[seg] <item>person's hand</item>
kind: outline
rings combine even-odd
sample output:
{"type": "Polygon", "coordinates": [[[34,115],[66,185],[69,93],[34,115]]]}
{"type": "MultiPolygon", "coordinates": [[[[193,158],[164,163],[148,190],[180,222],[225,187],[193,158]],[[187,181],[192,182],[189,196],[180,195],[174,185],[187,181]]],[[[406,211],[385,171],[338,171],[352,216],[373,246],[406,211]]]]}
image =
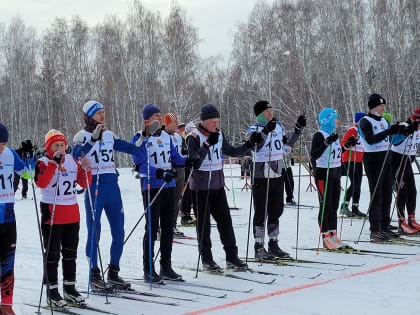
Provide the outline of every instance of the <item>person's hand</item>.
{"type": "Polygon", "coordinates": [[[85,172],[89,172],[91,168],[91,160],[86,156],[84,156],[79,159],[80,166],[85,172]]]}
{"type": "Polygon", "coordinates": [[[166,182],[171,182],[176,176],[177,175],[176,170],[172,169],[166,170],[159,168],[156,171],[156,178],[158,179],[162,179],[166,182]]]}
{"type": "Polygon", "coordinates": [[[306,127],[307,122],[306,119],[305,115],[300,115],[298,118],[295,126],[299,129],[304,129],[302,128],[306,127]]]}
{"type": "Polygon", "coordinates": [[[357,141],[355,137],[349,137],[345,143],[344,146],[344,148],[348,150],[349,149],[357,145],[357,141]]]}
{"type": "Polygon", "coordinates": [[[206,143],[209,145],[207,146],[212,146],[218,143],[219,139],[219,133],[217,132],[210,132],[209,136],[207,138],[206,143]]]}
{"type": "Polygon", "coordinates": [[[272,132],[276,127],[277,123],[275,119],[270,120],[272,121],[267,122],[267,123],[264,127],[262,131],[264,133],[267,135],[268,135],[268,133],[272,132]]]}
{"type": "Polygon", "coordinates": [[[66,154],[65,150],[56,150],[58,151],[54,152],[52,160],[58,164],[60,164],[64,162],[64,158],[66,154]]]}
{"type": "Polygon", "coordinates": [[[191,168],[198,169],[201,167],[201,160],[199,158],[195,157],[187,157],[185,161],[185,167],[191,168]]]}
{"type": "Polygon", "coordinates": [[[338,134],[334,133],[332,133],[332,134],[328,136],[325,140],[325,144],[328,146],[336,141],[337,141],[338,137],[338,134]]]}
{"type": "Polygon", "coordinates": [[[261,144],[263,141],[263,140],[262,136],[260,132],[254,131],[250,136],[249,140],[247,142],[248,147],[252,149],[257,145],[261,144]]]}
{"type": "Polygon", "coordinates": [[[94,142],[95,142],[101,139],[102,138],[102,134],[104,130],[103,125],[99,124],[98,124],[92,133],[91,137],[91,141],[94,142]]]}

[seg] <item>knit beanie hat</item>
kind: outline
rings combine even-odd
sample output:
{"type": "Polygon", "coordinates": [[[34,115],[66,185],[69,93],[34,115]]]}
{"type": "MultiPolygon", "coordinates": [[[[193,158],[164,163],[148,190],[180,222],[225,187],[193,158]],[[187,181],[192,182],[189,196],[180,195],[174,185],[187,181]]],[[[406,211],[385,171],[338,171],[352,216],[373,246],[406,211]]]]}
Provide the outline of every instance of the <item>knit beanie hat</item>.
{"type": "Polygon", "coordinates": [[[412,120],[413,122],[417,120],[418,121],[420,121],[420,108],[416,108],[418,109],[415,109],[413,114],[411,118],[411,122],[412,120]]]}
{"type": "Polygon", "coordinates": [[[63,141],[67,147],[67,141],[65,137],[60,131],[54,129],[50,129],[45,136],[45,142],[44,146],[45,150],[49,153],[51,151],[51,147],[53,143],[60,141],[63,141]]]}
{"type": "Polygon", "coordinates": [[[256,116],[260,115],[263,111],[269,108],[272,108],[268,101],[258,101],[254,106],[254,110],[255,116],[256,116]]]}
{"type": "Polygon", "coordinates": [[[96,112],[102,109],[104,109],[104,106],[100,103],[96,101],[87,101],[83,106],[83,111],[87,116],[92,117],[94,116],[96,112]]]}
{"type": "Polygon", "coordinates": [[[366,117],[366,114],[362,112],[356,112],[355,115],[355,123],[358,123],[362,117],[363,118],[365,115],[366,117]]]}
{"type": "Polygon", "coordinates": [[[0,123],[0,143],[4,143],[8,142],[9,133],[7,127],[0,123]]]}
{"type": "Polygon", "coordinates": [[[378,94],[371,94],[369,98],[368,105],[369,109],[372,109],[379,105],[384,104],[386,104],[386,100],[381,96],[378,94]]]}
{"type": "Polygon", "coordinates": [[[207,104],[207,105],[202,106],[200,114],[200,120],[203,121],[215,118],[220,118],[220,114],[216,107],[215,106],[211,104],[207,104]]]}
{"type": "Polygon", "coordinates": [[[161,112],[159,108],[156,105],[152,104],[148,104],[143,108],[142,113],[142,115],[144,120],[147,120],[156,113],[160,113],[161,112]]]}
{"type": "Polygon", "coordinates": [[[393,120],[392,114],[388,111],[385,110],[382,116],[389,124],[391,124],[393,120]]]}
{"type": "Polygon", "coordinates": [[[166,126],[172,123],[173,122],[177,123],[178,125],[178,116],[174,113],[168,113],[164,115],[164,125],[166,126]]]}

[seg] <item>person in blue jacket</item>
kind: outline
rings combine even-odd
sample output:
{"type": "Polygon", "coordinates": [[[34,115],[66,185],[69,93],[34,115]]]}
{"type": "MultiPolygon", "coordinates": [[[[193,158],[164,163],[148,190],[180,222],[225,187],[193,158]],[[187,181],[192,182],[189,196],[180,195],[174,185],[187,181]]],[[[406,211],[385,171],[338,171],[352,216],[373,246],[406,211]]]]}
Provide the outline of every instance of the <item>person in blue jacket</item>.
{"type": "MultiPolygon", "coordinates": [[[[159,219],[161,228],[160,247],[161,256],[160,263],[160,275],[156,273],[153,263],[152,266],[152,281],[158,283],[164,280],[182,280],[181,275],[177,274],[172,268],[171,259],[173,235],[175,207],[175,182],[176,172],[175,167],[199,167],[200,160],[182,157],[176,149],[169,134],[163,131],[164,128],[161,111],[156,105],[148,104],[142,110],[143,119],[150,124],[148,131],[151,137],[147,137],[146,130],[136,133],[130,143],[142,142],[141,151],[137,154],[133,154],[133,159],[140,176],[142,189],[144,208],[148,209],[148,174],[149,172],[150,195],[150,201],[156,196],[160,188],[164,185],[164,187],[160,192],[151,206],[151,245],[152,259],[154,255],[154,243],[157,239],[157,233],[159,226],[159,219]]],[[[146,216],[145,232],[143,240],[143,258],[144,280],[146,282],[150,281],[149,242],[149,225],[147,211],[146,216]]]]}
{"type": "Polygon", "coordinates": [[[16,224],[14,210],[14,191],[13,182],[15,171],[20,177],[24,169],[24,164],[15,151],[7,146],[9,134],[8,130],[4,125],[0,123],[0,264],[0,269],[1,273],[0,278],[1,303],[0,310],[0,314],[8,314],[13,315],[15,314],[12,308],[14,283],[14,265],[16,246],[16,224]]]}
{"type": "MultiPolygon", "coordinates": [[[[112,286],[122,289],[127,289],[131,285],[118,276],[120,259],[123,251],[124,231],[124,215],[120,189],[118,183],[118,176],[114,161],[114,151],[122,152],[132,154],[139,152],[140,147],[120,139],[113,132],[105,129],[105,110],[103,105],[96,101],[89,101],[84,104],[83,108],[85,125],[84,129],[79,131],[74,137],[73,155],[76,160],[83,156],[89,157],[92,165],[92,184],[90,188],[91,197],[94,204],[96,228],[98,233],[98,244],[100,239],[101,224],[100,224],[102,212],[104,210],[111,228],[112,242],[110,250],[110,262],[108,274],[108,283],[112,286]],[[95,190],[98,189],[98,194],[95,199],[95,190]]],[[[92,289],[100,289],[109,288],[102,278],[97,262],[97,245],[92,222],[92,211],[89,198],[88,191],[86,191],[85,198],[86,220],[88,232],[88,236],[86,246],[86,255],[91,259],[91,285],[92,289]]]]}

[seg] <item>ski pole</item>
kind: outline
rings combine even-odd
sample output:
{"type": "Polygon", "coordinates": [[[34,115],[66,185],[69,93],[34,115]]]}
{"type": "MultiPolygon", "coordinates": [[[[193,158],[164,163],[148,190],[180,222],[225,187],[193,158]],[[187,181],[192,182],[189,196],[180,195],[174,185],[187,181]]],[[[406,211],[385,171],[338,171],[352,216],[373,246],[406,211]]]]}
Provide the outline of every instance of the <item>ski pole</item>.
{"type": "Polygon", "coordinates": [[[300,149],[300,153],[301,157],[299,165],[299,170],[298,189],[298,199],[297,214],[296,233],[296,252],[295,255],[297,260],[298,258],[298,250],[299,234],[299,230],[300,210],[300,202],[301,182],[301,175],[302,155],[302,149],[303,151],[302,144],[302,135],[300,135],[300,140],[299,138],[300,144],[299,142],[300,149]]]}
{"type": "MultiPolygon", "coordinates": [[[[46,272],[47,268],[47,265],[50,247],[54,218],[55,213],[57,196],[59,192],[59,183],[61,172],[60,173],[61,163],[61,159],[60,162],[57,167],[57,173],[56,177],[57,177],[53,205],[50,218],[50,229],[48,234],[47,245],[45,250],[44,261],[44,269],[46,272]]],[[[41,298],[44,284],[43,280],[41,288],[40,299],[38,307],[40,310],[41,298]]],[[[49,290],[49,282],[47,279],[46,283],[47,291],[49,290]]],[[[47,293],[47,297],[49,300],[51,305],[51,300],[47,293]]],[[[53,310],[51,309],[51,310],[53,314],[53,310]]],[[[48,276],[47,274],[47,278],[48,280],[48,276]]]]}
{"type": "Polygon", "coordinates": [[[148,204],[147,209],[148,219],[148,223],[147,227],[148,229],[149,261],[149,278],[150,288],[152,291],[153,283],[153,269],[152,262],[153,264],[152,251],[152,237],[151,228],[152,230],[151,223],[151,203],[150,198],[151,194],[150,181],[150,160],[148,144],[150,137],[149,126],[149,122],[145,120],[145,132],[147,137],[146,140],[146,144],[147,166],[147,202],[148,204]]]}
{"type": "Polygon", "coordinates": [[[319,235],[318,246],[317,255],[319,255],[320,244],[322,231],[322,227],[324,215],[325,205],[326,198],[328,185],[329,174],[330,166],[330,161],[332,149],[332,144],[330,144],[329,147],[328,164],[327,166],[326,181],[323,198],[322,210],[321,214],[320,231],[319,235]]]}
{"type": "Polygon", "coordinates": [[[231,158],[229,155],[230,176],[231,174],[231,183],[232,195],[233,203],[234,207],[231,209],[239,209],[236,204],[236,201],[234,189],[233,177],[232,164],[231,158]]]}
{"type": "MultiPolygon", "coordinates": [[[[93,230],[94,235],[96,243],[98,256],[100,263],[101,271],[103,279],[105,279],[104,277],[105,271],[103,270],[103,266],[100,248],[99,243],[99,234],[97,229],[96,220],[96,210],[98,194],[99,180],[99,162],[98,164],[95,192],[95,204],[92,203],[92,197],[88,177],[88,171],[84,170],[87,186],[87,190],[91,211],[93,230]]],[[[88,292],[88,298],[90,292],[91,274],[92,260],[93,244],[93,238],[91,234],[92,239],[91,240],[91,253],[90,260],[88,292]]],[[[105,304],[110,304],[106,290],[105,291],[105,296],[106,300],[105,304]]],[[[101,141],[99,144],[101,148],[101,141]]]]}
{"type": "MultiPolygon", "coordinates": [[[[35,206],[36,216],[39,235],[40,240],[42,257],[45,257],[45,254],[43,244],[43,239],[42,235],[41,226],[39,215],[37,202],[36,197],[34,181],[34,171],[31,164],[29,151],[28,153],[27,151],[26,156],[27,162],[30,170],[31,176],[31,182],[33,194],[33,198],[35,206]]],[[[43,289],[43,283],[42,283],[39,301],[37,313],[40,314],[40,308],[42,299],[43,289]]],[[[48,277],[47,273],[46,266],[47,265],[43,264],[43,272],[45,276],[45,278],[48,284],[48,277]]],[[[51,310],[52,312],[53,314],[53,310],[51,310]]]]}
{"type": "Polygon", "coordinates": [[[252,213],[253,195],[254,184],[255,176],[255,169],[257,144],[255,144],[253,152],[252,174],[251,181],[251,190],[250,205],[249,209],[248,226],[247,238],[246,257],[246,265],[248,262],[249,245],[250,231],[251,217],[252,213]]]}
{"type": "Polygon", "coordinates": [[[376,194],[377,189],[381,180],[382,174],[386,164],[390,150],[392,145],[392,141],[394,137],[394,135],[393,135],[390,141],[390,143],[387,150],[381,167],[377,182],[376,183],[372,195],[371,193],[371,197],[366,215],[366,216],[363,221],[363,222],[357,241],[353,242],[357,245],[360,240],[360,238],[367,219],[369,217],[369,213],[373,202],[373,200],[376,194]]]}
{"type": "MultiPolygon", "coordinates": [[[[349,157],[347,167],[347,171],[346,178],[344,195],[342,208],[341,213],[341,217],[340,234],[340,238],[341,240],[343,222],[344,220],[344,211],[347,194],[347,189],[348,181],[349,177],[351,160],[352,154],[352,148],[350,148],[349,151],[349,157]]],[[[354,188],[353,189],[354,191],[354,188]]]]}
{"type": "MultiPolygon", "coordinates": [[[[195,278],[198,278],[198,274],[201,255],[201,251],[203,246],[204,233],[208,208],[209,197],[210,193],[210,189],[212,173],[211,164],[212,166],[211,154],[209,154],[210,162],[210,166],[207,189],[206,201],[204,210],[204,214],[201,232],[201,234],[199,238],[199,253],[197,261],[196,272],[195,278]]],[[[197,206],[197,232],[198,230],[198,217],[199,219],[198,210],[198,204],[197,206]]],[[[197,202],[198,203],[198,199],[197,202]]]]}
{"type": "Polygon", "coordinates": [[[268,205],[269,192],[270,180],[271,160],[271,154],[272,136],[272,132],[270,132],[270,139],[268,148],[269,151],[268,156],[268,167],[267,180],[266,191],[265,206],[264,217],[263,236],[263,247],[265,243],[266,221],[267,221],[268,205]]]}
{"type": "MultiPolygon", "coordinates": [[[[352,226],[353,217],[353,213],[354,195],[356,181],[355,177],[356,169],[356,165],[357,151],[354,156],[353,167],[353,178],[351,186],[352,186],[352,194],[351,198],[352,202],[352,208],[351,213],[350,226],[352,226]]],[[[360,181],[360,185],[361,187],[361,183],[363,176],[363,169],[362,172],[360,181]]]]}

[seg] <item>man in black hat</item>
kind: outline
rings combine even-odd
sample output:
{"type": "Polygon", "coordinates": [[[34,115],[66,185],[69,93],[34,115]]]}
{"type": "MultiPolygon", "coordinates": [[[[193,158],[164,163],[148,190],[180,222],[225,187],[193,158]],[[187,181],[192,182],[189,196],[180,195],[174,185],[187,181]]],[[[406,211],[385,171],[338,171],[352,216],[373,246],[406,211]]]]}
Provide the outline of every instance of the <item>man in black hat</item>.
{"type": "Polygon", "coordinates": [[[290,148],[295,144],[302,132],[302,130],[306,125],[306,119],[304,115],[300,115],[296,123],[293,131],[286,131],[281,123],[274,118],[272,107],[268,101],[258,101],[254,106],[254,112],[258,121],[247,130],[249,136],[257,132],[263,140],[256,148],[253,157],[255,161],[254,179],[252,187],[252,191],[254,199],[254,208],[253,229],[255,242],[254,246],[255,254],[255,258],[261,260],[270,260],[276,258],[284,258],[290,256],[280,248],[278,245],[279,225],[279,219],[283,212],[284,208],[284,182],[288,179],[282,177],[282,170],[287,168],[284,162],[285,147],[286,143],[290,148]],[[269,238],[268,247],[268,252],[264,249],[265,227],[266,219],[267,221],[267,233],[269,238]]]}
{"type": "Polygon", "coordinates": [[[204,269],[213,272],[220,272],[222,269],[213,259],[211,248],[210,231],[210,213],[216,222],[222,244],[226,254],[226,267],[239,270],[246,270],[248,265],[238,258],[238,250],[228,204],[224,188],[225,183],[223,171],[222,154],[235,157],[243,155],[260,140],[255,134],[245,143],[238,147],[233,147],[225,138],[223,134],[219,129],[220,115],[218,110],[214,105],[208,104],[201,108],[200,121],[191,132],[187,138],[188,152],[190,157],[200,159],[201,165],[199,169],[194,169],[190,180],[191,190],[195,192],[197,204],[197,232],[200,252],[204,269]]]}
{"type": "Polygon", "coordinates": [[[405,129],[404,125],[395,124],[390,126],[383,116],[385,110],[386,100],[378,94],[371,94],[368,101],[369,113],[359,120],[359,131],[360,137],[364,150],[363,162],[368,180],[371,197],[369,210],[368,208],[371,236],[370,237],[373,242],[387,241],[397,236],[389,228],[391,220],[390,215],[390,209],[392,198],[392,178],[391,157],[389,153],[391,146],[393,135],[400,133],[405,129]]]}

